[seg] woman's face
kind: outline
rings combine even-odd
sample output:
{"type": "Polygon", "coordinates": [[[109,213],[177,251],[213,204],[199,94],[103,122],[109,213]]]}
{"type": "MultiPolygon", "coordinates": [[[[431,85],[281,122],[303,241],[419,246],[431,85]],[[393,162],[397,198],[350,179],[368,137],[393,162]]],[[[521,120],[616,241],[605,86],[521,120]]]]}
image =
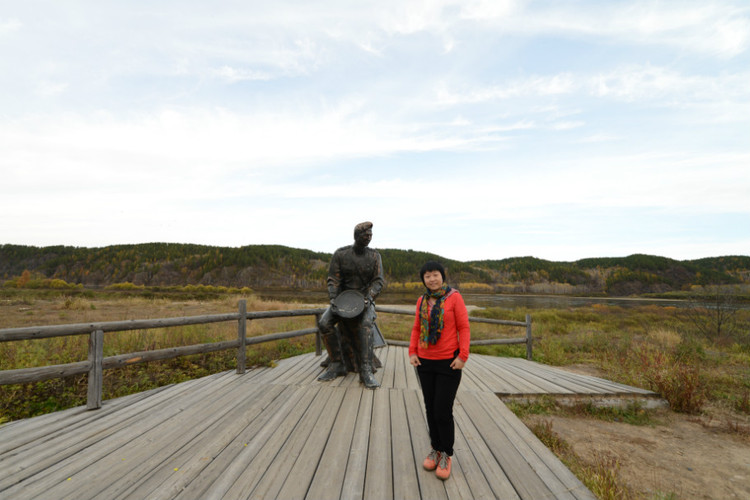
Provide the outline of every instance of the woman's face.
{"type": "Polygon", "coordinates": [[[423,277],[425,285],[429,290],[433,292],[439,290],[443,283],[442,274],[437,270],[425,272],[423,277]]]}

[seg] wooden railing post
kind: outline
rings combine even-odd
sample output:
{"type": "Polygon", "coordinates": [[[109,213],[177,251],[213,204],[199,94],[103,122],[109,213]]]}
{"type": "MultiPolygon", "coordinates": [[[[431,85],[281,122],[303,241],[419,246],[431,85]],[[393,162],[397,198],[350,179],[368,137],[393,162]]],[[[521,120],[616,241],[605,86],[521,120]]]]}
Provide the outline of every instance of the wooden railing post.
{"type": "Polygon", "coordinates": [[[320,324],[321,314],[316,314],[316,326],[318,330],[316,333],[315,338],[316,351],[316,356],[322,356],[322,342],[320,328],[320,324]]]}
{"type": "Polygon", "coordinates": [[[246,371],[246,344],[247,322],[247,305],[245,299],[241,299],[238,304],[239,308],[238,331],[238,338],[239,344],[237,354],[237,374],[244,374],[246,371]]]}
{"type": "Polygon", "coordinates": [[[101,329],[89,333],[88,358],[89,364],[87,402],[87,409],[89,410],[101,408],[102,404],[103,370],[102,364],[103,358],[103,337],[104,333],[101,329]]]}
{"type": "Polygon", "coordinates": [[[531,315],[526,313],[526,342],[527,360],[532,360],[532,330],[531,315]]]}

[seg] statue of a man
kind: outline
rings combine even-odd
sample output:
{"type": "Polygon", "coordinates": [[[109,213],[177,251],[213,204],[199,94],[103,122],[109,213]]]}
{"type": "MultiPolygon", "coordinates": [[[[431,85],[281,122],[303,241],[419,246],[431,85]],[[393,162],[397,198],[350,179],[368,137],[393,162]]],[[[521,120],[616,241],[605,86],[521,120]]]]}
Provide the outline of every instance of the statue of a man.
{"type": "Polygon", "coordinates": [[[368,388],[378,388],[379,384],[373,375],[373,340],[375,332],[375,301],[384,285],[383,269],[380,254],[375,250],[368,247],[372,237],[372,222],[363,222],[354,227],[354,244],[337,249],[331,259],[327,281],[328,292],[331,304],[320,318],[319,326],[330,360],[325,372],[317,378],[322,381],[332,380],[347,373],[347,365],[359,371],[361,382],[368,388]],[[361,294],[363,302],[363,311],[350,319],[337,314],[336,297],[348,290],[355,290],[361,294]]]}

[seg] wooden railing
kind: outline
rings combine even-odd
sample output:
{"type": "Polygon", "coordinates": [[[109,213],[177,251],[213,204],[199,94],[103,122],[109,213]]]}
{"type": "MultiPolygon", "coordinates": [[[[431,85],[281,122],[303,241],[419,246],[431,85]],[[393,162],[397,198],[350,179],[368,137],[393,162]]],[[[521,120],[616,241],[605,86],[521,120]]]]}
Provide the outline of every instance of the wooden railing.
{"type": "MultiPolygon", "coordinates": [[[[469,345],[489,345],[512,344],[526,344],[527,359],[532,361],[532,339],[531,316],[527,313],[525,322],[472,317],[468,317],[470,322],[482,323],[511,326],[524,327],[526,336],[522,338],[505,338],[481,340],[472,340],[469,345]]],[[[401,309],[376,306],[376,312],[414,316],[415,312],[401,309]]],[[[390,345],[409,346],[409,342],[389,339],[387,341],[390,345]]]]}
{"type": "MultiPolygon", "coordinates": [[[[0,371],[0,385],[30,383],[88,373],[87,409],[98,409],[102,404],[103,370],[117,368],[147,362],[232,349],[237,349],[237,374],[246,372],[245,346],[314,334],[316,338],[316,355],[322,355],[321,339],[318,324],[324,308],[255,312],[247,312],[245,300],[239,300],[237,313],[154,319],[150,319],[29,327],[0,329],[0,342],[28,340],[89,334],[88,360],[74,363],[0,371]],[[193,345],[123,354],[107,357],[103,357],[104,333],[223,322],[238,321],[238,335],[236,340],[193,345]],[[247,320],[300,316],[316,316],[316,326],[311,328],[270,334],[246,338],[247,320]]],[[[469,317],[470,322],[526,327],[525,338],[478,340],[472,341],[470,345],[515,344],[526,343],[527,359],[532,360],[531,318],[527,313],[525,322],[510,321],[469,317]]],[[[414,316],[413,311],[377,306],[376,312],[414,316]]],[[[390,345],[409,346],[407,341],[387,340],[390,345]]]]}

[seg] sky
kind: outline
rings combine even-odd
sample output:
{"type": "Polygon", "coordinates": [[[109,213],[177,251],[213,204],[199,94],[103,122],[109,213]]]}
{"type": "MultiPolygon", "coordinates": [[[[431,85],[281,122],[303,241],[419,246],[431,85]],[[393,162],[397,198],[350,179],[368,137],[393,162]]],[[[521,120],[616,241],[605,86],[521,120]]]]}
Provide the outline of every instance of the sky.
{"type": "Polygon", "coordinates": [[[256,244],[276,244],[325,252],[352,243],[354,225],[365,220],[374,222],[372,247],[421,250],[462,261],[531,256],[556,261],[646,253],[680,260],[750,254],[750,4],[746,0],[726,1],[327,0],[317,1],[19,1],[0,0],[0,244],[96,246],[157,242],[191,243],[235,247],[256,244]]]}

